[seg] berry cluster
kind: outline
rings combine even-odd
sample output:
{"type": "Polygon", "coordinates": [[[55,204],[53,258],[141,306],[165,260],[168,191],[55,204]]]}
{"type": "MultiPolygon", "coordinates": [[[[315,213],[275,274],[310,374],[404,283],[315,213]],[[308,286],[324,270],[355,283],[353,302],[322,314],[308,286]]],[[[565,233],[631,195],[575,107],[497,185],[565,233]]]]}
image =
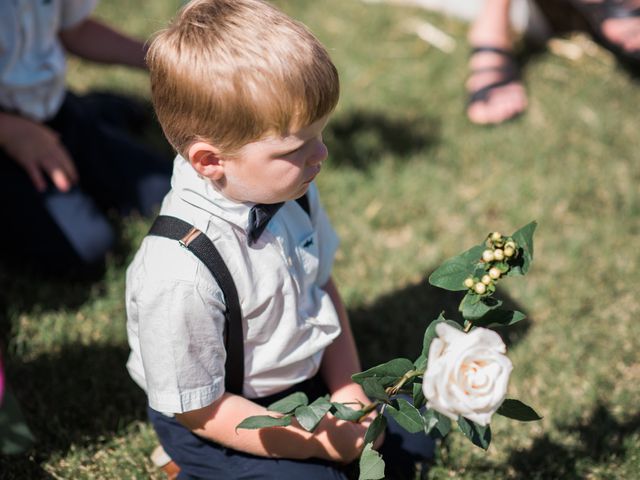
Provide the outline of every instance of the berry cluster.
{"type": "Polygon", "coordinates": [[[510,237],[503,237],[501,233],[497,232],[492,232],[487,237],[485,244],[487,248],[483,251],[480,263],[484,264],[483,268],[486,273],[480,278],[473,276],[468,277],[464,281],[464,286],[478,295],[491,294],[495,291],[495,282],[502,276],[508,272],[510,268],[509,261],[518,257],[519,251],[517,243],[510,237]]]}

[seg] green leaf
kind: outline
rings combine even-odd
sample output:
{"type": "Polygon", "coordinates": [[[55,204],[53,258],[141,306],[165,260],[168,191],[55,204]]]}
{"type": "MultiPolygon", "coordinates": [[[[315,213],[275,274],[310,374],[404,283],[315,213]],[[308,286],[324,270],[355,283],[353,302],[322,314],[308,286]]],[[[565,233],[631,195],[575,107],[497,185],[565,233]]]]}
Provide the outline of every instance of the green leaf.
{"type": "Polygon", "coordinates": [[[389,402],[389,397],[384,388],[379,382],[378,378],[372,377],[364,379],[361,385],[367,396],[373,399],[378,400],[385,402],[389,402]]]}
{"type": "Polygon", "coordinates": [[[385,478],[385,464],[380,454],[372,448],[372,443],[367,443],[364,448],[359,461],[359,480],[379,480],[385,478]]]}
{"type": "Polygon", "coordinates": [[[518,311],[515,311],[496,309],[489,312],[481,318],[474,321],[474,326],[488,328],[510,326],[526,318],[524,314],[518,311]]]}
{"type": "Polygon", "coordinates": [[[236,426],[236,429],[257,429],[271,427],[287,426],[291,424],[291,414],[280,417],[273,417],[265,415],[259,416],[253,416],[245,418],[241,423],[236,426]]]}
{"type": "Polygon", "coordinates": [[[306,407],[306,405],[300,406],[295,410],[295,416],[297,420],[304,429],[310,432],[314,430],[325,415],[329,412],[332,407],[332,403],[328,401],[325,397],[320,397],[306,407]]]}
{"type": "Polygon", "coordinates": [[[18,403],[14,396],[9,391],[5,391],[0,410],[0,453],[7,455],[12,455],[19,454],[29,449],[35,441],[32,434],[24,420],[18,403]]]}
{"type": "Polygon", "coordinates": [[[499,408],[496,413],[505,417],[524,422],[541,420],[543,418],[537,414],[534,409],[520,401],[515,399],[505,399],[501,406],[499,408]]]}
{"type": "Polygon", "coordinates": [[[459,309],[465,319],[473,321],[481,318],[492,310],[496,309],[502,305],[502,301],[499,300],[492,297],[481,297],[472,293],[467,293],[460,304],[459,309]]]}
{"type": "Polygon", "coordinates": [[[437,319],[431,322],[425,330],[425,333],[423,339],[423,344],[422,353],[414,363],[415,369],[420,370],[425,370],[428,362],[428,353],[432,340],[437,337],[436,326],[440,323],[444,322],[456,328],[461,330],[462,328],[456,321],[445,319],[442,312],[437,319]]]}
{"type": "Polygon", "coordinates": [[[487,450],[491,441],[491,430],[489,425],[483,426],[477,424],[461,416],[458,419],[458,426],[465,436],[470,439],[472,443],[481,448],[487,450]]]}
{"type": "Polygon", "coordinates": [[[365,444],[369,443],[373,443],[379,435],[383,433],[386,428],[387,422],[387,418],[383,415],[378,415],[371,423],[368,428],[365,434],[364,440],[365,444]]]}
{"type": "Polygon", "coordinates": [[[397,358],[385,363],[374,367],[363,372],[352,375],[352,379],[357,383],[362,385],[365,379],[370,378],[375,378],[382,386],[387,387],[397,382],[404,374],[413,369],[413,363],[409,360],[405,358],[397,358]]]}
{"type": "Polygon", "coordinates": [[[529,270],[533,257],[534,252],[533,239],[533,235],[538,224],[534,221],[521,228],[512,235],[513,240],[517,243],[520,250],[520,255],[514,263],[509,262],[511,266],[510,271],[505,275],[508,276],[525,275],[529,270]]]}
{"type": "Polygon", "coordinates": [[[422,383],[415,383],[412,385],[413,391],[413,405],[417,408],[421,408],[426,402],[422,388],[422,383]]]}
{"type": "Polygon", "coordinates": [[[423,418],[419,411],[416,408],[403,398],[398,398],[399,409],[389,406],[387,407],[387,411],[392,418],[403,428],[410,433],[415,433],[424,431],[424,423],[423,418]]]}
{"type": "Polygon", "coordinates": [[[296,392],[280,400],[275,402],[268,406],[268,410],[277,412],[285,414],[290,413],[300,406],[304,405],[308,405],[308,399],[305,393],[301,392],[296,392]]]}
{"type": "Polygon", "coordinates": [[[450,432],[451,428],[451,420],[447,417],[440,413],[432,409],[427,409],[423,415],[425,428],[425,432],[430,434],[434,429],[441,438],[443,438],[450,432]]]}
{"type": "Polygon", "coordinates": [[[356,410],[344,404],[337,402],[332,402],[332,410],[333,415],[340,419],[354,422],[358,420],[364,413],[361,409],[356,410]]]}
{"type": "Polygon", "coordinates": [[[447,260],[429,276],[429,282],[431,285],[452,291],[463,291],[468,289],[464,284],[464,280],[470,276],[473,276],[477,264],[481,257],[484,247],[483,245],[477,245],[463,253],[447,260]]]}

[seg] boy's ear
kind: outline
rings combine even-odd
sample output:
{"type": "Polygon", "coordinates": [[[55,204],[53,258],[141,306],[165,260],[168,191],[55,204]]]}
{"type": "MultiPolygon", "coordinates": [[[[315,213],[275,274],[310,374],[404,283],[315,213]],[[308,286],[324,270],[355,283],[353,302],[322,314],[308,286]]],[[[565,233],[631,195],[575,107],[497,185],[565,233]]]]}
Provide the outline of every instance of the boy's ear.
{"type": "Polygon", "coordinates": [[[215,147],[204,142],[197,142],[189,147],[188,154],[189,161],[199,174],[214,181],[220,180],[224,175],[224,169],[223,162],[220,155],[220,151],[215,147]]]}

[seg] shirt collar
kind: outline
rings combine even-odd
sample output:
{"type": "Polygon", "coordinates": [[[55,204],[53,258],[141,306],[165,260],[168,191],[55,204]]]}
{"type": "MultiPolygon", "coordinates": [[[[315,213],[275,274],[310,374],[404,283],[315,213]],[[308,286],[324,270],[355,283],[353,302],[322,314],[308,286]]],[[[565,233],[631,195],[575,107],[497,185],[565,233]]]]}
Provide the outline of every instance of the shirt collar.
{"type": "Polygon", "coordinates": [[[233,201],[224,196],[209,179],[200,175],[183,156],[178,155],[175,160],[172,181],[172,188],[183,201],[236,225],[246,231],[249,224],[249,212],[254,203],[250,202],[244,203],[233,201]]]}

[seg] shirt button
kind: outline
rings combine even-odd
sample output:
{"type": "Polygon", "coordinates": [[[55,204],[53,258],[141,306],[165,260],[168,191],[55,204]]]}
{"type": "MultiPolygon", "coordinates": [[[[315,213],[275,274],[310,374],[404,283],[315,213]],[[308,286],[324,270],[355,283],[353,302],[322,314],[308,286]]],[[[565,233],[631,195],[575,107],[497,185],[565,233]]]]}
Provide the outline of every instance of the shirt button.
{"type": "Polygon", "coordinates": [[[287,256],[287,264],[290,268],[291,267],[293,263],[292,260],[291,256],[287,256]]]}

